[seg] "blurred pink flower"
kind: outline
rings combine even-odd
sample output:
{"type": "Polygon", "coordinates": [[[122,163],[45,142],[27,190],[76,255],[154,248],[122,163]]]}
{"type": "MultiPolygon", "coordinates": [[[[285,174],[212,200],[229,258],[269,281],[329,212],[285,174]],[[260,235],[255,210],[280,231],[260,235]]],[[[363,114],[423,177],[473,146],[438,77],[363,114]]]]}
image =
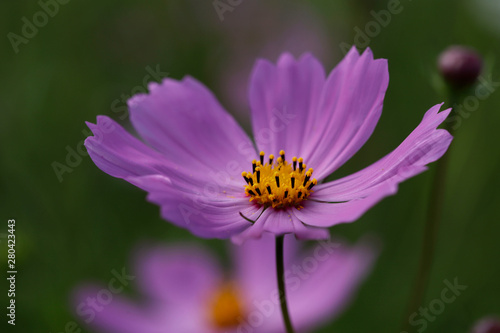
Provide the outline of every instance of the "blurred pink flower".
{"type": "Polygon", "coordinates": [[[487,317],[478,321],[475,325],[471,332],[472,333],[500,333],[500,319],[495,317],[487,317]]]}
{"type": "MultiPolygon", "coordinates": [[[[104,287],[94,286],[82,286],[75,293],[76,308],[80,319],[99,332],[114,333],[227,333],[236,332],[282,333],[284,328],[277,296],[275,258],[269,253],[274,253],[274,237],[268,234],[260,240],[252,240],[239,247],[233,246],[231,251],[235,268],[231,274],[225,274],[214,258],[205,249],[185,246],[160,247],[143,250],[135,258],[135,272],[139,289],[145,296],[144,302],[136,302],[115,294],[111,301],[95,305],[100,301],[96,296],[104,287]]],[[[290,313],[295,326],[299,331],[312,329],[324,322],[337,316],[343,311],[370,270],[376,256],[374,250],[364,242],[352,247],[330,242],[319,242],[311,251],[298,251],[297,241],[288,235],[285,239],[285,277],[290,313]]]]}
{"type": "Polygon", "coordinates": [[[221,37],[221,43],[225,46],[224,60],[217,62],[215,58],[210,63],[222,63],[216,69],[217,85],[221,92],[223,101],[228,103],[229,109],[236,113],[247,115],[250,109],[247,96],[250,76],[255,59],[259,58],[272,59],[277,59],[284,50],[297,57],[307,52],[311,53],[328,67],[341,57],[339,49],[334,47],[340,42],[339,33],[328,33],[323,17],[314,12],[309,3],[301,2],[292,2],[285,0],[271,3],[258,1],[246,3],[232,12],[227,14],[223,23],[217,24],[221,37]],[[260,17],[257,25],[255,17],[260,17]]]}

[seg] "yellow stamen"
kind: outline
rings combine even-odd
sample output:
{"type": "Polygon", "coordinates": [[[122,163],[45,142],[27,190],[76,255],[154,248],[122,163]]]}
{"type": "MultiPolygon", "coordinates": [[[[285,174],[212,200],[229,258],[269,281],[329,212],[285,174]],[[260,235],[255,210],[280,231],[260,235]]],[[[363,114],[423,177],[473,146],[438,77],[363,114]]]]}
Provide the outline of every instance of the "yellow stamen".
{"type": "Polygon", "coordinates": [[[267,207],[271,206],[277,209],[289,207],[293,206],[299,209],[302,208],[301,202],[307,199],[313,191],[311,190],[317,183],[317,179],[311,179],[313,172],[312,168],[306,170],[303,158],[292,157],[292,163],[288,163],[285,158],[285,151],[281,150],[279,156],[275,161],[274,155],[269,155],[269,163],[264,163],[264,152],[259,152],[260,161],[253,160],[252,165],[253,173],[245,172],[241,174],[246,181],[245,192],[250,201],[267,207]]]}
{"type": "Polygon", "coordinates": [[[210,317],[215,327],[221,329],[233,327],[237,326],[240,322],[241,318],[244,318],[245,312],[242,305],[241,298],[234,284],[229,283],[222,286],[216,291],[212,297],[209,305],[210,313],[210,317]]]}
{"type": "Polygon", "coordinates": [[[285,154],[284,150],[280,150],[280,152],[279,153],[282,160],[285,161],[285,154]]]}
{"type": "Polygon", "coordinates": [[[304,168],[303,163],[303,158],[299,158],[298,160],[299,164],[299,169],[301,172],[304,168]]]}

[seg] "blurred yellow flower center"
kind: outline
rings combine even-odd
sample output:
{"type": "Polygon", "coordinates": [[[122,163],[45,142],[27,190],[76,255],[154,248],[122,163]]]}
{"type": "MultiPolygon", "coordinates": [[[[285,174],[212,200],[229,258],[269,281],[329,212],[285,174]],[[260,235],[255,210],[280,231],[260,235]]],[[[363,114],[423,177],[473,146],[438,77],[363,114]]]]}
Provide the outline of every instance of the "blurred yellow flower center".
{"type": "Polygon", "coordinates": [[[228,328],[237,326],[243,318],[244,314],[241,298],[233,284],[225,284],[218,289],[211,300],[210,309],[210,316],[213,323],[217,328],[228,328]]]}
{"type": "Polygon", "coordinates": [[[313,169],[311,168],[306,171],[306,166],[302,158],[292,157],[292,163],[288,163],[285,158],[285,152],[281,150],[277,159],[271,154],[268,161],[264,162],[265,153],[260,151],[260,161],[253,160],[252,165],[252,172],[243,172],[242,175],[246,182],[245,191],[250,200],[262,205],[275,208],[284,208],[294,206],[299,209],[302,208],[301,201],[306,200],[312,191],[313,186],[317,184],[317,179],[311,179],[313,169]]]}

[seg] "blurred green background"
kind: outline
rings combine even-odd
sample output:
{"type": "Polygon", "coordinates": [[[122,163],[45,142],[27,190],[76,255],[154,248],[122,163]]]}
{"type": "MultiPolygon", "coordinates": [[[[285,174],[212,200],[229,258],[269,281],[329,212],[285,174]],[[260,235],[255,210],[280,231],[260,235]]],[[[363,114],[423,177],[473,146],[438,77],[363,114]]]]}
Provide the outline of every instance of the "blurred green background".
{"type": "MultiPolygon", "coordinates": [[[[176,79],[191,75],[206,83],[248,130],[248,112],[244,99],[248,72],[257,56],[267,56],[274,62],[281,51],[290,50],[297,54],[309,50],[318,56],[329,71],[342,58],[341,43],[354,44],[359,29],[363,32],[367,23],[375,21],[371,11],[388,10],[388,1],[367,0],[345,1],[244,1],[220,20],[210,0],[152,1],[109,0],[100,2],[71,1],[59,5],[58,12],[39,28],[35,36],[22,41],[16,54],[7,34],[11,32],[22,36],[23,16],[33,23],[33,15],[42,10],[38,1],[1,1],[0,6],[0,30],[3,36],[0,51],[0,233],[7,233],[7,219],[16,218],[17,259],[16,326],[7,325],[4,313],[0,325],[1,332],[63,332],[67,322],[75,319],[68,299],[72,289],[87,279],[108,282],[112,271],[128,265],[130,251],[141,241],[176,242],[183,240],[206,243],[224,257],[224,241],[198,239],[160,219],[159,208],[145,201],[145,193],[100,171],[87,156],[79,156],[67,164],[68,149],[76,151],[88,133],[85,121],[94,121],[98,114],[108,115],[129,126],[122,99],[143,89],[148,67],[176,79]],[[54,161],[70,167],[58,178],[53,168],[54,161]]],[[[446,201],[425,306],[440,295],[444,280],[457,279],[469,288],[427,327],[426,332],[467,332],[475,320],[487,314],[500,314],[499,216],[500,188],[499,112],[500,92],[494,91],[488,98],[479,102],[461,123],[452,146],[446,201]]],[[[453,43],[474,46],[492,66],[500,53],[500,29],[495,24],[500,12],[494,12],[496,1],[482,0],[401,0],[399,13],[391,16],[391,21],[368,40],[376,58],[388,58],[391,78],[382,117],[373,136],[362,150],[338,172],[339,176],[358,170],[394,149],[419,122],[427,109],[446,98],[435,89],[436,58],[440,51],[453,43]]],[[[362,287],[355,302],[340,318],[317,332],[399,332],[418,265],[432,169],[404,183],[397,195],[386,199],[354,223],[331,228],[333,233],[354,241],[367,233],[378,235],[384,244],[383,251],[369,279],[362,287]]],[[[7,250],[5,238],[0,238],[0,271],[5,275],[7,250]]],[[[7,284],[3,277],[0,282],[1,308],[7,307],[7,284]]],[[[493,66],[492,81],[500,82],[500,72],[493,66]]]]}

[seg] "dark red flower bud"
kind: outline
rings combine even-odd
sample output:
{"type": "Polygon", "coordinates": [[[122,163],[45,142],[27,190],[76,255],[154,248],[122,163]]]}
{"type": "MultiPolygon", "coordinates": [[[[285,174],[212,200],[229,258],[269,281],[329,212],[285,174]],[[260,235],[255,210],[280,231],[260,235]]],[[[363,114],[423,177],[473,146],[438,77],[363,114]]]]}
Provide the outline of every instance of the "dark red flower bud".
{"type": "Polygon", "coordinates": [[[451,46],[440,54],[438,60],[438,67],[441,74],[449,83],[456,87],[465,87],[475,82],[480,74],[482,69],[483,62],[481,56],[473,49],[458,45],[456,46],[451,46]]]}

